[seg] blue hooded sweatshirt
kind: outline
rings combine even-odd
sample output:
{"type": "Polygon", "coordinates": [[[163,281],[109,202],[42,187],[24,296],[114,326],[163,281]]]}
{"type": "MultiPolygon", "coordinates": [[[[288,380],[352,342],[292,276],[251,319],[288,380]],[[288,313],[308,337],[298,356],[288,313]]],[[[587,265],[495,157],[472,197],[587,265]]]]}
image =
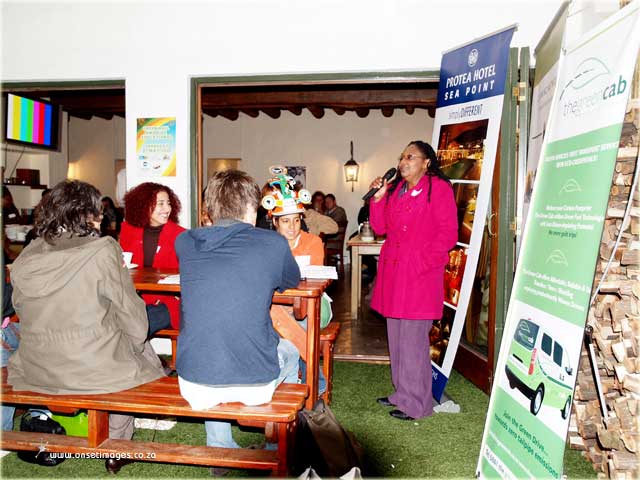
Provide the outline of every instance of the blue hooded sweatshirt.
{"type": "Polygon", "coordinates": [[[275,290],[282,291],[297,286],[300,280],[300,271],[285,238],[275,232],[257,228],[249,224],[232,220],[221,220],[213,226],[186,231],[176,239],[175,248],[179,258],[181,290],[181,324],[178,344],[176,369],[179,376],[194,383],[213,385],[237,385],[267,383],[278,377],[280,371],[277,353],[279,337],[273,328],[269,312],[275,290]]]}

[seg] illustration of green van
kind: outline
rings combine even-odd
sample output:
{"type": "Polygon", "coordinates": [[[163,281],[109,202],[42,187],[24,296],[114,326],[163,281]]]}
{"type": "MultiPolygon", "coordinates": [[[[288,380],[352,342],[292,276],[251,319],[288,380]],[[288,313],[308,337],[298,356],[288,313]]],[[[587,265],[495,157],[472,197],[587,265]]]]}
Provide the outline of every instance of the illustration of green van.
{"type": "Polygon", "coordinates": [[[574,383],[573,370],[570,365],[566,350],[548,333],[539,326],[529,319],[520,319],[515,332],[510,348],[505,369],[510,388],[518,388],[530,401],[530,411],[533,415],[537,415],[543,403],[550,407],[559,408],[563,419],[567,418],[570,412],[573,387],[574,383]]]}

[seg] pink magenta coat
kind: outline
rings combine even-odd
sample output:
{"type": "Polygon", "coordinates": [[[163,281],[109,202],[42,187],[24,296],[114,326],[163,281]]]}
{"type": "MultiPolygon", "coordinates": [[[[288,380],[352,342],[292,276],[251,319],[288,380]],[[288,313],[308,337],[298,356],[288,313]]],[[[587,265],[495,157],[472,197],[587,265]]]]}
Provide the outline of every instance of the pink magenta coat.
{"type": "Polygon", "coordinates": [[[414,188],[399,196],[406,182],[403,179],[387,201],[388,194],[376,203],[372,198],[370,205],[370,222],[377,235],[387,235],[380,254],[377,276],[371,304],[372,308],[386,317],[417,320],[440,319],[443,311],[444,291],[443,279],[445,266],[448,262],[448,252],[456,245],[458,229],[457,210],[452,187],[445,181],[435,176],[430,177],[432,182],[431,201],[427,202],[429,187],[429,176],[424,175],[414,188]]]}

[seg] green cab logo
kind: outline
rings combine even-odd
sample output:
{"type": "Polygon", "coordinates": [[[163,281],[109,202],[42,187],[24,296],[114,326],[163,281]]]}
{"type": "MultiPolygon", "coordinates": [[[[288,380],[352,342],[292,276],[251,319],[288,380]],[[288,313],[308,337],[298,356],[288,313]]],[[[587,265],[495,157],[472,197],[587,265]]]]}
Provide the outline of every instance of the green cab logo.
{"type": "Polygon", "coordinates": [[[627,87],[627,80],[620,75],[615,79],[606,64],[598,58],[591,57],[584,60],[577,66],[573,76],[564,86],[559,97],[560,112],[564,116],[579,117],[596,109],[604,102],[625,92],[627,87]]]}

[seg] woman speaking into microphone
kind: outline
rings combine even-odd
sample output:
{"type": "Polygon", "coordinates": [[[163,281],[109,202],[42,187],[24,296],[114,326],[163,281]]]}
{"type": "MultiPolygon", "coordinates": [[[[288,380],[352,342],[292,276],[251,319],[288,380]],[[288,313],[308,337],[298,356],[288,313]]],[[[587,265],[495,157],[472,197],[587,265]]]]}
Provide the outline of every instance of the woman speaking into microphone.
{"type": "Polygon", "coordinates": [[[458,230],[456,205],[451,184],[440,168],[434,149],[428,143],[417,140],[409,143],[400,156],[397,175],[391,181],[378,177],[371,184],[372,189],[378,189],[370,203],[370,222],[376,234],[387,235],[379,257],[378,275],[373,294],[371,307],[386,317],[392,379],[396,391],[387,397],[377,399],[378,403],[394,408],[389,415],[402,420],[412,420],[432,415],[432,372],[429,349],[429,333],[433,320],[440,319],[443,312],[444,291],[443,280],[445,266],[448,262],[448,253],[456,244],[458,230]]]}

